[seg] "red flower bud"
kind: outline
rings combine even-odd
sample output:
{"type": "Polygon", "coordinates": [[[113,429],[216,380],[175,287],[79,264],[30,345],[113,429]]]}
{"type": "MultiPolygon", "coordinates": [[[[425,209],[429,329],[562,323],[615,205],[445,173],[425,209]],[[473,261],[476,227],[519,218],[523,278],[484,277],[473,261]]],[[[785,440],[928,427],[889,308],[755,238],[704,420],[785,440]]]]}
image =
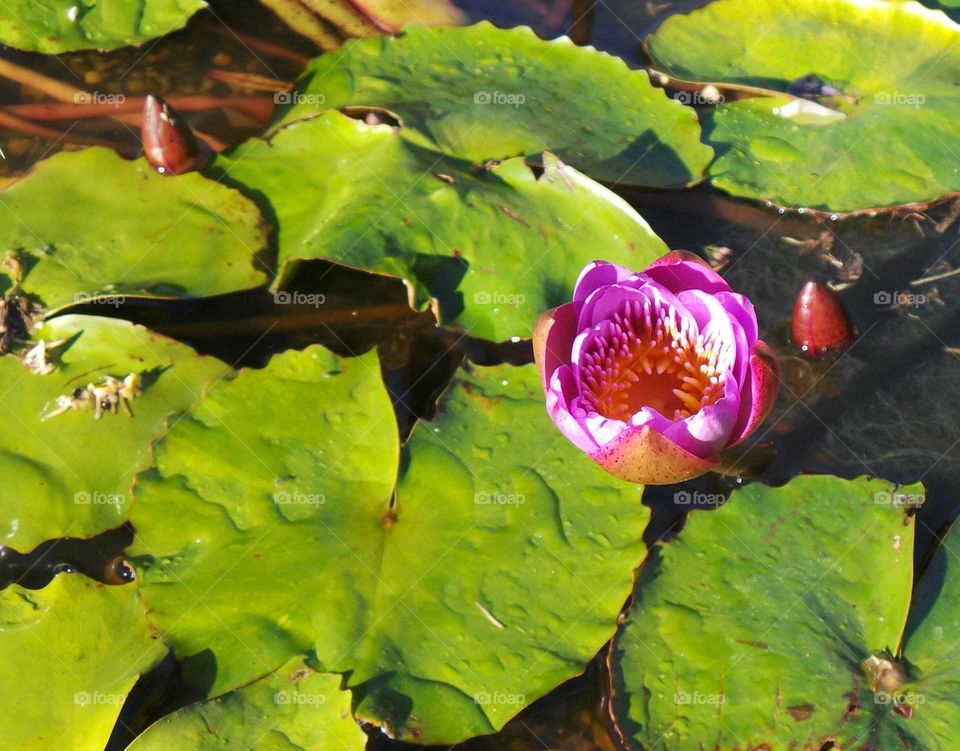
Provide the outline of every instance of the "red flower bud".
{"type": "Polygon", "coordinates": [[[190,128],[178,113],[160,97],[150,94],[145,97],[142,122],[142,139],[146,160],[159,172],[171,175],[177,175],[197,169],[204,158],[204,152],[190,128]]]}
{"type": "Polygon", "coordinates": [[[838,351],[848,346],[853,339],[851,324],[837,296],[829,288],[810,280],[803,287],[797,296],[792,315],[791,330],[793,341],[807,357],[818,358],[838,351]]]}

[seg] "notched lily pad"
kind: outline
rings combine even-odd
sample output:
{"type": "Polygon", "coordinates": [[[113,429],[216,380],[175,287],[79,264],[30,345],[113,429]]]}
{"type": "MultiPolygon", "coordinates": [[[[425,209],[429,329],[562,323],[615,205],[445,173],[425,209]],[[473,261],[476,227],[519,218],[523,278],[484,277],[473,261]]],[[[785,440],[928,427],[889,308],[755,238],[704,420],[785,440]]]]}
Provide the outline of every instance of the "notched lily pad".
{"type": "Polygon", "coordinates": [[[304,73],[284,121],[316,115],[319,109],[354,105],[382,107],[399,115],[404,123],[403,137],[420,146],[471,161],[538,155],[548,150],[591,177],[608,182],[659,187],[680,187],[699,181],[712,153],[701,141],[696,114],[652,86],[646,73],[628,69],[621,59],[576,46],[566,37],[546,43],[525,27],[503,30],[485,22],[468,27],[454,28],[407,27],[401,36],[350,42],[335,54],[317,57],[304,73]]]}
{"type": "Polygon", "coordinates": [[[704,132],[718,154],[708,173],[713,184],[738,196],[768,200],[782,206],[844,212],[932,200],[960,190],[960,170],[956,165],[954,124],[960,116],[960,96],[956,84],[960,71],[960,27],[941,13],[912,2],[859,2],[855,0],[719,0],[689,14],[670,17],[646,42],[654,66],[679,79],[752,86],[783,92],[796,91],[797,80],[822,80],[824,95],[810,94],[810,100],[836,113],[830,118],[783,118],[783,109],[798,106],[791,97],[764,96],[734,101],[704,110],[704,132]]]}
{"type": "MultiPolygon", "coordinates": [[[[614,715],[632,748],[708,747],[720,751],[741,751],[748,748],[820,748],[830,740],[835,748],[931,750],[946,748],[959,716],[955,694],[960,674],[947,631],[956,627],[957,612],[950,579],[931,609],[928,595],[919,594],[911,612],[911,625],[924,611],[927,615],[903,637],[911,600],[914,528],[909,509],[923,502],[923,487],[918,485],[895,489],[879,479],[847,481],[825,476],[804,476],[777,490],[755,484],[733,494],[728,504],[714,512],[694,514],[677,540],[665,546],[639,576],[635,603],[616,641],[611,660],[615,686],[614,715]]],[[[935,567],[924,576],[921,592],[942,578],[935,567]]],[[[937,566],[946,567],[956,541],[951,539],[937,566]]]]}
{"type": "Polygon", "coordinates": [[[269,140],[254,139],[219,157],[214,166],[256,199],[267,202],[278,226],[280,286],[300,259],[321,258],[410,280],[414,287],[414,305],[421,307],[435,297],[441,322],[460,326],[473,335],[495,340],[529,336],[538,313],[568,300],[579,272],[586,263],[599,257],[640,269],[668,250],[646,223],[623,199],[547,154],[542,177],[537,178],[520,157],[487,168],[444,157],[409,144],[396,129],[385,125],[371,126],[333,111],[317,118],[293,123],[275,132],[269,140]]]}
{"type": "Polygon", "coordinates": [[[342,751],[364,751],[367,737],[350,715],[350,694],[340,689],[341,676],[316,672],[300,658],[294,658],[269,675],[251,684],[212,700],[195,703],[163,718],[149,728],[128,747],[128,751],[166,751],[173,749],[196,751],[220,751],[224,749],[284,749],[288,751],[309,751],[326,748],[342,751]]]}
{"type": "Polygon", "coordinates": [[[26,364],[13,354],[0,357],[0,409],[6,429],[0,433],[0,474],[4,479],[4,491],[0,499],[0,544],[26,552],[43,541],[64,536],[85,537],[116,527],[128,517],[132,477],[150,464],[150,444],[163,434],[167,417],[185,409],[200,397],[204,384],[223,376],[230,368],[216,359],[198,356],[192,349],[130,323],[106,318],[68,315],[50,320],[23,349],[33,354],[26,364]],[[100,389],[109,376],[121,382],[132,373],[140,377],[139,395],[129,398],[130,417],[121,403],[112,404],[105,391],[102,419],[95,419],[96,405],[75,393],[91,384],[100,389]],[[53,344],[41,356],[35,348],[40,341],[53,344]],[[76,398],[76,406],[51,416],[76,398]]]}
{"type": "Polygon", "coordinates": [[[236,379],[218,384],[156,447],[156,470],[139,476],[132,518],[138,534],[132,550],[152,619],[185,664],[188,678],[219,693],[245,684],[312,648],[320,670],[346,674],[357,717],[379,724],[398,737],[425,743],[448,743],[498,729],[525,705],[581,671],[610,636],[645,549],[640,539],[649,513],[640,503],[641,489],[608,476],[551,429],[535,368],[503,366],[460,375],[443,398],[437,420],[416,427],[401,466],[395,420],[374,353],[342,360],[319,347],[277,355],[263,371],[242,371],[236,379]]]}
{"type": "Polygon", "coordinates": [[[97,49],[106,50],[147,41],[183,27],[194,13],[207,6],[202,0],[98,0],[92,3],[79,0],[5,0],[0,10],[0,43],[23,50],[53,54],[82,49],[97,49]]]}
{"type": "Polygon", "coordinates": [[[45,751],[55,748],[83,751],[102,751],[109,739],[121,709],[137,678],[158,663],[166,651],[158,635],[148,627],[143,606],[133,585],[107,587],[79,575],[60,575],[42,590],[33,591],[14,585],[0,592],[0,660],[3,664],[4,680],[0,681],[0,731],[4,748],[13,751],[45,751]]]}
{"type": "MultiPolygon", "coordinates": [[[[126,161],[107,148],[91,148],[76,152],[62,152],[38,164],[30,173],[0,193],[3,221],[0,225],[0,246],[17,259],[22,271],[21,289],[51,313],[78,302],[97,301],[105,305],[119,305],[126,296],[169,297],[206,296],[252,288],[268,281],[255,262],[267,241],[257,206],[237,192],[193,173],[173,178],[159,175],[142,160],[126,161]]],[[[16,281],[9,267],[2,269],[8,287],[16,281]]]]}

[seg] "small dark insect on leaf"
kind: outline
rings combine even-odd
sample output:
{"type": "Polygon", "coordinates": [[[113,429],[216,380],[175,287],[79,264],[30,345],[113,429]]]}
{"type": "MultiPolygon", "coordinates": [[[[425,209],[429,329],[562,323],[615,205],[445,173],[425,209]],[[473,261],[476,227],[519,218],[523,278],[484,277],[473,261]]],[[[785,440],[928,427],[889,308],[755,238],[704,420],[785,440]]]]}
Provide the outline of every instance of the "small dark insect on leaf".
{"type": "Polygon", "coordinates": [[[813,98],[821,96],[834,96],[840,94],[838,90],[828,84],[816,74],[811,73],[796,79],[789,84],[786,91],[793,96],[809,98],[813,98]]]}

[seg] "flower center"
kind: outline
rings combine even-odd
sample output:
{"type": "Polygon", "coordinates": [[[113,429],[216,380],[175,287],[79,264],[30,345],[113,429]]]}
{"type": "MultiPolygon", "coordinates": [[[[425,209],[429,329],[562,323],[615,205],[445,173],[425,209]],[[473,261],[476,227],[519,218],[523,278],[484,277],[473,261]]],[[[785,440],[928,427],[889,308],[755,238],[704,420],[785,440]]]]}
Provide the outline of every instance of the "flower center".
{"type": "Polygon", "coordinates": [[[731,346],[718,341],[717,335],[704,335],[697,332],[696,324],[683,316],[678,324],[676,310],[648,301],[631,300],[606,322],[602,331],[585,349],[581,359],[582,396],[598,414],[611,419],[627,421],[644,406],[651,407],[669,419],[678,420],[688,417],[713,404],[723,395],[725,375],[732,358],[731,346]]]}

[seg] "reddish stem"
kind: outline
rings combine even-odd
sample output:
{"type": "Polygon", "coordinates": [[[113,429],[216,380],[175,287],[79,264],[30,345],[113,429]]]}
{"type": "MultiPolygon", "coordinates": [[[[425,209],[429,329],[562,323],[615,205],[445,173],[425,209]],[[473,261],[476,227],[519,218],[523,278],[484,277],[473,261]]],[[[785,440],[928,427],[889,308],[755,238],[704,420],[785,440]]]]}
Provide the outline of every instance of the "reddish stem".
{"type": "Polygon", "coordinates": [[[207,71],[206,76],[212,80],[247,89],[273,93],[288,91],[293,86],[293,82],[244,72],[213,68],[207,71]]]}
{"type": "Polygon", "coordinates": [[[222,35],[239,41],[251,49],[276,57],[288,59],[295,62],[303,68],[310,61],[309,57],[288,49],[278,44],[271,42],[221,26],[217,28],[222,35]]]}
{"type": "Polygon", "coordinates": [[[12,131],[53,141],[60,140],[80,145],[116,147],[114,143],[107,140],[68,133],[45,127],[17,117],[0,110],[0,127],[6,128],[12,131]]]}
{"type": "MultiPolygon", "coordinates": [[[[70,120],[100,117],[111,117],[122,114],[142,112],[145,97],[125,98],[122,102],[97,102],[72,104],[66,103],[45,103],[12,105],[0,108],[0,114],[40,121],[70,120]]],[[[219,97],[204,95],[170,96],[169,103],[180,111],[196,111],[214,109],[232,109],[243,113],[256,120],[265,121],[272,115],[274,104],[272,97],[251,96],[219,97]]]]}

